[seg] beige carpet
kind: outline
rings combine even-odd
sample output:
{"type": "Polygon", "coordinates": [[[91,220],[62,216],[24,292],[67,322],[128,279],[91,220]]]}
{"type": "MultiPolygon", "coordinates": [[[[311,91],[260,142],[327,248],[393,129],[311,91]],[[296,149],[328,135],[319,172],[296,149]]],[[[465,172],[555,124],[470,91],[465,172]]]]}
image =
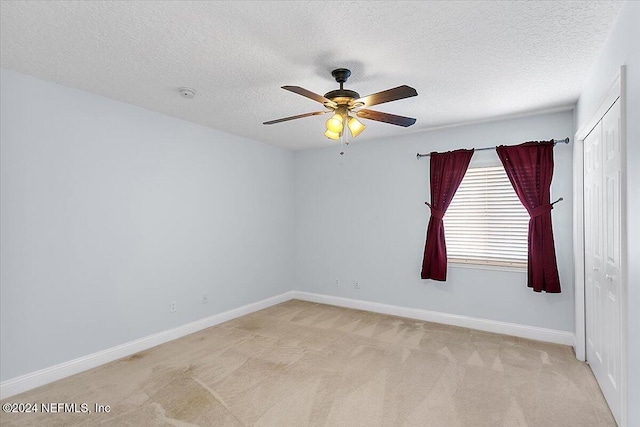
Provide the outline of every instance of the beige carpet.
{"type": "Polygon", "coordinates": [[[616,426],[588,366],[576,360],[570,347],[549,344],[454,327],[300,301],[292,300],[8,399],[2,402],[46,402],[81,403],[111,405],[110,413],[1,414],[2,426],[30,425],[231,426],[507,426],[563,426],[616,426]]]}

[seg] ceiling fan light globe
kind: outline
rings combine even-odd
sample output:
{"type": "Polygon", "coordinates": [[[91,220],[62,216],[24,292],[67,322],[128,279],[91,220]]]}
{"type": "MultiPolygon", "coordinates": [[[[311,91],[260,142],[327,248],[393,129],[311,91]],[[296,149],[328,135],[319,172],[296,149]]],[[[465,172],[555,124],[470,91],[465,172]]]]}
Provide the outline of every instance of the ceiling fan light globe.
{"type": "Polygon", "coordinates": [[[347,124],[350,130],[352,135],[355,139],[358,135],[367,127],[354,117],[350,116],[347,124]]]}
{"type": "Polygon", "coordinates": [[[327,119],[326,126],[327,130],[338,134],[343,130],[344,126],[342,116],[339,114],[334,114],[328,121],[327,119]]]}
{"type": "Polygon", "coordinates": [[[337,140],[339,139],[340,135],[340,133],[336,132],[332,132],[331,130],[327,129],[325,133],[325,136],[330,139],[337,140]]]}

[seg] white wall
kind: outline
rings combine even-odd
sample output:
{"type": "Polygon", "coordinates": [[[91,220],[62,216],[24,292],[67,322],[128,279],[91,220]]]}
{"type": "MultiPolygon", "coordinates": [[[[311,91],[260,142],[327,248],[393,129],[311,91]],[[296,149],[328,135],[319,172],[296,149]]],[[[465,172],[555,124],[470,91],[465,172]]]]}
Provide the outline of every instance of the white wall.
{"type": "Polygon", "coordinates": [[[627,179],[626,204],[628,250],[627,248],[628,272],[627,278],[628,296],[627,349],[628,371],[627,426],[640,426],[640,366],[637,362],[640,358],[640,262],[640,204],[639,192],[640,182],[640,2],[628,1],[623,4],[618,19],[611,32],[599,59],[594,65],[576,108],[575,121],[577,130],[586,123],[594,113],[617,74],[621,65],[627,65],[627,87],[625,92],[627,113],[626,131],[627,151],[626,157],[627,179]]]}
{"type": "Polygon", "coordinates": [[[6,380],[290,290],[293,282],[293,153],[165,116],[132,106],[2,69],[1,76],[1,257],[0,320],[1,380],[6,380]],[[168,306],[174,300],[178,311],[170,314],[168,306]],[[200,303],[204,292],[209,293],[209,304],[200,303]]]}
{"type": "MultiPolygon", "coordinates": [[[[562,289],[562,294],[533,293],[526,285],[526,273],[450,267],[447,282],[439,282],[419,279],[429,213],[424,201],[429,199],[429,158],[416,160],[416,153],[498,145],[510,145],[532,140],[545,140],[573,135],[572,112],[563,112],[411,134],[401,137],[351,144],[343,157],[339,155],[339,146],[318,150],[299,152],[295,154],[296,256],[296,289],[383,303],[574,332],[572,242],[572,146],[559,144],[555,149],[555,171],[552,186],[552,198],[565,197],[552,212],[558,263],[562,289]],[[353,280],[359,281],[361,289],[354,289],[353,280]],[[335,286],[334,278],[341,279],[341,286],[335,286]]],[[[501,164],[494,150],[475,152],[471,165],[501,164]]]]}

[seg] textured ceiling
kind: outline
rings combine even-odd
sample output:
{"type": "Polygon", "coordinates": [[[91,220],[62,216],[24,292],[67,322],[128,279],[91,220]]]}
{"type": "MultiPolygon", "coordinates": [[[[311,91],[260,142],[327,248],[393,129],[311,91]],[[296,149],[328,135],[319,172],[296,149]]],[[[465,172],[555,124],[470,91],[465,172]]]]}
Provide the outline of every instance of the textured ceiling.
{"type": "Polygon", "coordinates": [[[365,95],[404,84],[417,88],[419,96],[377,106],[371,109],[418,118],[415,126],[404,128],[370,121],[356,141],[399,135],[431,128],[569,107],[577,100],[586,77],[598,55],[620,7],[620,2],[584,1],[422,1],[275,2],[267,1],[192,2],[174,1],[2,1],[1,6],[1,67],[33,75],[255,140],[294,150],[326,146],[332,143],[323,136],[325,116],[316,116],[269,126],[262,125],[263,121],[324,109],[319,103],[279,88],[284,85],[297,85],[321,94],[339,87],[330,74],[332,68],[347,67],[354,72],[345,87],[365,95]],[[195,99],[182,99],[177,90],[183,85],[197,90],[195,99]]]}

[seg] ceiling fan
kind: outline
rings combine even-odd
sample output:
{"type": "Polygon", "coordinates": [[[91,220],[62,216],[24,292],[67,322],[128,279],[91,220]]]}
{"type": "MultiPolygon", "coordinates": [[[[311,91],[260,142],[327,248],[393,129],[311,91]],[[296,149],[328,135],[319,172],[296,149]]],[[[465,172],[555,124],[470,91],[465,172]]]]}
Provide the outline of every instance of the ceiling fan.
{"type": "Polygon", "coordinates": [[[334,113],[326,123],[326,129],[325,136],[331,139],[337,140],[344,134],[345,123],[354,138],[365,129],[365,125],[360,122],[356,117],[407,127],[412,125],[416,122],[415,118],[406,117],[362,108],[411,97],[417,96],[417,92],[414,88],[404,85],[362,97],[357,92],[343,88],[343,85],[351,74],[350,69],[339,68],[332,71],[332,75],[340,85],[340,89],[331,91],[322,96],[298,86],[285,86],[281,88],[306,97],[323,104],[327,110],[297,115],[264,122],[264,126],[306,117],[330,113],[334,113]]]}

